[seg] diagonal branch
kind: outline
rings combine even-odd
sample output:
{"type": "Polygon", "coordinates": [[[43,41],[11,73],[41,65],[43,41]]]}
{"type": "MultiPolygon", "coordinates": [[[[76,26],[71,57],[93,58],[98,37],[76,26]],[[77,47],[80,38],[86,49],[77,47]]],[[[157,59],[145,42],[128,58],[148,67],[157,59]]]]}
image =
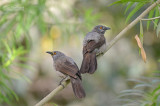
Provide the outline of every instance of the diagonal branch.
{"type": "MultiPolygon", "coordinates": [[[[39,102],[34,106],[42,106],[46,103],[52,98],[59,92],[63,89],[63,86],[61,85],[60,85],[56,88],[49,94],[45,97],[39,102]]],[[[61,83],[64,85],[64,88],[70,83],[70,80],[65,80],[67,81],[61,83]]]]}
{"type": "MultiPolygon", "coordinates": [[[[155,7],[156,7],[157,4],[160,4],[160,0],[157,0],[156,2],[151,5],[140,15],[126,27],[110,42],[109,43],[107,46],[107,48],[105,52],[107,52],[117,41],[125,35],[125,33],[133,27],[145,16],[155,7]]],[[[38,103],[34,106],[41,106],[48,102],[51,98],[52,98],[59,92],[64,88],[60,85],[61,86],[59,86],[56,88],[49,94],[38,103]]],[[[65,88],[70,82],[71,81],[67,81],[63,82],[63,84],[65,88]]]]}

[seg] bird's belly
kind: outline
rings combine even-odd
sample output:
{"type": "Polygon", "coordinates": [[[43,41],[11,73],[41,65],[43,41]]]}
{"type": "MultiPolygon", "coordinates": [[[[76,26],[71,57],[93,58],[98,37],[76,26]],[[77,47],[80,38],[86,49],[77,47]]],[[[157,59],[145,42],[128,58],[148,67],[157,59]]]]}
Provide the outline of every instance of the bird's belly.
{"type": "Polygon", "coordinates": [[[58,71],[56,71],[57,76],[62,77],[60,78],[65,78],[67,76],[62,73],[58,71]]]}
{"type": "Polygon", "coordinates": [[[102,54],[105,52],[106,48],[106,44],[103,44],[100,48],[96,50],[96,53],[97,55],[102,54]]]}

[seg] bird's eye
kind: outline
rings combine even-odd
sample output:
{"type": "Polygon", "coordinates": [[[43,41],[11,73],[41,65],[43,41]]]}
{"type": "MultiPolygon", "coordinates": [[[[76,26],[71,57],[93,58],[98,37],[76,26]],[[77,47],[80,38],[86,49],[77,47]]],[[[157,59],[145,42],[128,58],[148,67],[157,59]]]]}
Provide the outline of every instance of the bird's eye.
{"type": "Polygon", "coordinates": [[[102,29],[102,26],[99,28],[102,29]]]}
{"type": "Polygon", "coordinates": [[[56,52],[54,52],[54,55],[56,55],[56,52]]]}

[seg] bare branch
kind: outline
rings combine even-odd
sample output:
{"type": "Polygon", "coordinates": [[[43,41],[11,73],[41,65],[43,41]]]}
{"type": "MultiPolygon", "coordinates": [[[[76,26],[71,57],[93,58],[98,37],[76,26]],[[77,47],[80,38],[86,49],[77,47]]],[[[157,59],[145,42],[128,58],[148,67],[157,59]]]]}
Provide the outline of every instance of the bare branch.
{"type": "MultiPolygon", "coordinates": [[[[39,102],[34,106],[42,106],[46,103],[52,98],[59,92],[63,89],[63,86],[61,85],[60,85],[56,88],[49,94],[45,97],[39,102]]],[[[64,85],[64,89],[70,82],[70,80],[67,80],[61,84],[63,84],[64,85]]]]}
{"type": "Polygon", "coordinates": [[[140,20],[149,21],[157,19],[160,19],[160,17],[155,17],[153,18],[146,19],[142,19],[140,20]]]}

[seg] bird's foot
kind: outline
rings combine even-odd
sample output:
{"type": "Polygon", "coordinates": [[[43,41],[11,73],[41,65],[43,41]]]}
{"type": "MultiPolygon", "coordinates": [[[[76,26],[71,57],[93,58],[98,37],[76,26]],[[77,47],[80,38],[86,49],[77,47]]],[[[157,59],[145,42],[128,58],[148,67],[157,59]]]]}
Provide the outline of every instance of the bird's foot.
{"type": "Polygon", "coordinates": [[[65,87],[62,82],[63,81],[60,81],[59,86],[61,85],[63,88],[64,90],[65,87]]]}
{"type": "Polygon", "coordinates": [[[97,57],[102,56],[105,54],[103,52],[99,52],[101,53],[96,54],[97,57]]]}

